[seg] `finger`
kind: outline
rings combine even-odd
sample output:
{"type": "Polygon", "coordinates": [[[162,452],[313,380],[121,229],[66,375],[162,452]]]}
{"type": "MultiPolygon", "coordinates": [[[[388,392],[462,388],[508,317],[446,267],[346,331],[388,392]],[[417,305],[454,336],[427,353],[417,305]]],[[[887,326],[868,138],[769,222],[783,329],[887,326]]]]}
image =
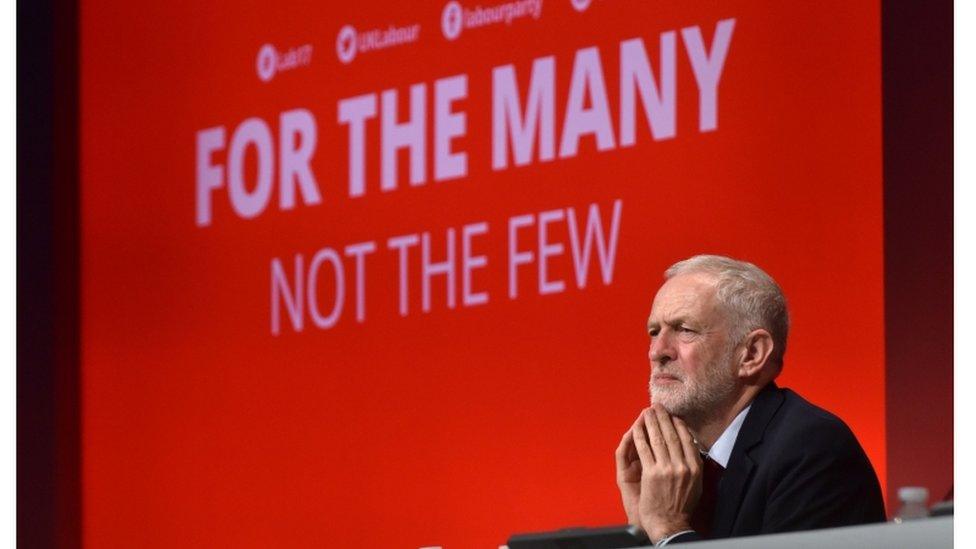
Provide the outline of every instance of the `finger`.
{"type": "Polygon", "coordinates": [[[633,461],[639,461],[640,456],[637,447],[635,433],[639,431],[644,437],[645,442],[646,440],[646,431],[643,425],[643,415],[644,411],[642,410],[635,420],[631,428],[628,432],[629,438],[632,442],[632,444],[629,448],[630,452],[628,457],[633,461]]]}
{"type": "Polygon", "coordinates": [[[681,441],[672,422],[672,417],[661,405],[655,405],[653,409],[657,417],[658,423],[670,457],[671,461],[675,463],[687,463],[681,441]]]}
{"type": "Polygon", "coordinates": [[[686,461],[689,466],[693,464],[697,465],[701,465],[701,455],[687,426],[681,418],[673,417],[673,422],[676,431],[681,441],[686,461]]]}
{"type": "Polygon", "coordinates": [[[671,460],[669,453],[660,428],[658,424],[656,413],[651,409],[646,409],[644,416],[644,423],[646,428],[652,451],[657,462],[666,462],[671,460]]]}
{"type": "Polygon", "coordinates": [[[632,459],[635,453],[633,435],[631,429],[628,429],[624,434],[619,444],[615,453],[617,469],[620,470],[625,469],[633,459],[632,459]]]}
{"type": "Polygon", "coordinates": [[[642,418],[638,418],[638,422],[632,427],[632,434],[636,449],[643,468],[650,468],[655,462],[655,457],[649,444],[642,418]]]}

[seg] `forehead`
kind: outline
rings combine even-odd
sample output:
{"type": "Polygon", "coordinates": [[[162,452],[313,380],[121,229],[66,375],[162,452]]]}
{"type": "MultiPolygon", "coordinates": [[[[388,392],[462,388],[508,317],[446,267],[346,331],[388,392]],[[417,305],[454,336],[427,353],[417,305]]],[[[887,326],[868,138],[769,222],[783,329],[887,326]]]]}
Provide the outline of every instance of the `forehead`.
{"type": "Polygon", "coordinates": [[[654,300],[648,323],[667,323],[678,319],[687,320],[694,320],[704,322],[718,320],[720,312],[716,296],[716,283],[713,277],[704,274],[692,273],[694,274],[679,275],[667,280],[658,291],[654,300]]]}

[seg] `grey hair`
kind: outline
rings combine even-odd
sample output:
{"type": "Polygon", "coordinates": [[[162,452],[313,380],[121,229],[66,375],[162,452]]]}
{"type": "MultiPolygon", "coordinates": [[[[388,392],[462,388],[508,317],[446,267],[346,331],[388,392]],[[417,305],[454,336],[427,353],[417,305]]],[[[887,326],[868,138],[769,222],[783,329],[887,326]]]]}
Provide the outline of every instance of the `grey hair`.
{"type": "Polygon", "coordinates": [[[666,280],[679,275],[701,273],[713,276],[716,280],[716,296],[728,313],[733,324],[731,343],[738,344],[752,329],[765,329],[772,335],[773,350],[770,356],[771,362],[781,368],[783,364],[789,328],[789,317],[786,299],[779,285],[766,273],[754,264],[718,255],[697,255],[669,266],[664,275],[666,280]]]}

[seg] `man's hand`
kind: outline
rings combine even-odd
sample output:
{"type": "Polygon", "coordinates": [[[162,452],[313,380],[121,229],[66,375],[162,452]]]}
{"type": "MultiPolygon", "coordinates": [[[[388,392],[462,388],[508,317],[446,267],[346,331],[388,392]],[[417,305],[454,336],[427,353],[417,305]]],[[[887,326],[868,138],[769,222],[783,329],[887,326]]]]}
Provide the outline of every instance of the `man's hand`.
{"type": "Polygon", "coordinates": [[[617,483],[629,525],[641,526],[638,507],[641,488],[642,467],[633,438],[634,429],[642,425],[643,412],[637,419],[632,427],[625,432],[615,453],[616,463],[617,483]]]}
{"type": "Polygon", "coordinates": [[[625,434],[617,451],[617,478],[628,521],[643,528],[653,542],[670,534],[689,529],[691,515],[701,495],[701,459],[692,437],[683,421],[672,417],[659,405],[643,410],[629,432],[625,434]]]}

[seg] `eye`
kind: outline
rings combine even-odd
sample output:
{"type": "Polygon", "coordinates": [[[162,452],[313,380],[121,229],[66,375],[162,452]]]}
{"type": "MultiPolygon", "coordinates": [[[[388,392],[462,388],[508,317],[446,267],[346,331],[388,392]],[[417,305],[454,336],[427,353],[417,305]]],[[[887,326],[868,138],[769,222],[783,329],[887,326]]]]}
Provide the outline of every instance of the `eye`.
{"type": "Polygon", "coordinates": [[[656,337],[658,334],[660,329],[654,328],[648,330],[648,335],[651,337],[656,337]]]}

